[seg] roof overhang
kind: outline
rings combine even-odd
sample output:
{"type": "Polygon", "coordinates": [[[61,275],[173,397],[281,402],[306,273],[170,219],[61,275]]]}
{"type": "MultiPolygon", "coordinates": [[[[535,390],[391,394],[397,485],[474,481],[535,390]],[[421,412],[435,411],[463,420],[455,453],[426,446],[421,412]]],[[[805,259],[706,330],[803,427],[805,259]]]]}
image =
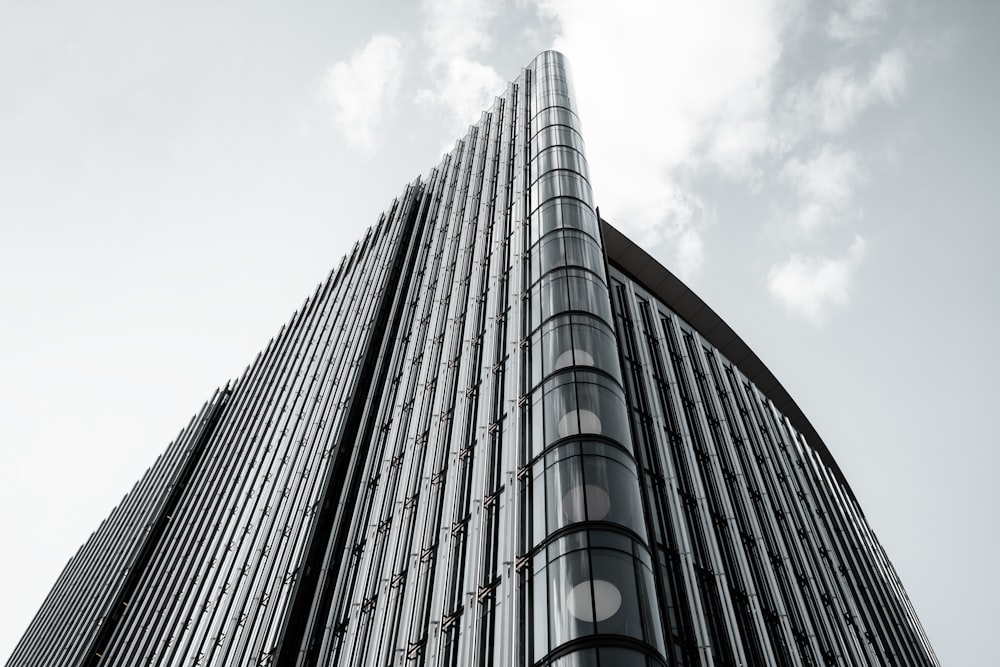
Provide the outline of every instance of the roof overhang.
{"type": "Polygon", "coordinates": [[[687,322],[708,342],[739,369],[772,403],[777,410],[788,418],[793,427],[804,437],[807,445],[813,449],[850,496],[854,498],[853,491],[829,450],[806,416],[787,391],[762,361],[722,318],[676,276],[605,220],[601,218],[602,233],[609,263],[635,281],[662,301],[687,322]]]}

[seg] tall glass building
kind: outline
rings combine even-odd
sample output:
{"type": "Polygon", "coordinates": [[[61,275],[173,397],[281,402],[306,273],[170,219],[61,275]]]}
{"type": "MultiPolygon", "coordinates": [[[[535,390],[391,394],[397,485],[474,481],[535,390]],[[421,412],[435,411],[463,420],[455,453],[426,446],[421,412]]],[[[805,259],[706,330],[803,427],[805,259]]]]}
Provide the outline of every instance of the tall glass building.
{"type": "Polygon", "coordinates": [[[574,667],[890,665],[938,665],[904,589],[831,454],[788,393],[732,329],[671,273],[597,215],[567,65],[559,53],[538,55],[431,173],[412,182],[238,379],[217,392],[69,562],[8,662],[11,666],[195,665],[496,665],[574,667]]]}

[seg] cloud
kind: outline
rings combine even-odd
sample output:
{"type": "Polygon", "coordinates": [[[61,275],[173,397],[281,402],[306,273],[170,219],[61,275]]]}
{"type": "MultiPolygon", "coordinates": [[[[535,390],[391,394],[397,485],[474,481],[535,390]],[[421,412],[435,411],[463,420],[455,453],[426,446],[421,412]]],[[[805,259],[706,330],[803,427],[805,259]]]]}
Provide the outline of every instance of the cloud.
{"type": "Polygon", "coordinates": [[[500,93],[503,87],[503,80],[493,68],[476,61],[463,57],[453,57],[445,64],[436,89],[421,89],[417,95],[417,102],[439,104],[449,111],[457,125],[462,126],[475,122],[484,109],[489,107],[494,96],[500,93]]]}
{"type": "Polygon", "coordinates": [[[858,76],[854,67],[845,66],[830,68],[810,87],[797,87],[788,93],[785,100],[787,120],[797,126],[802,134],[816,127],[829,134],[838,134],[848,129],[865,110],[878,103],[895,103],[905,92],[908,82],[909,61],[903,51],[897,48],[885,52],[871,68],[867,76],[858,76]]]}
{"type": "MultiPolygon", "coordinates": [[[[909,60],[905,50],[884,46],[870,62],[859,62],[843,42],[873,33],[887,12],[887,0],[831,0],[835,4],[809,8],[799,0],[707,0],[697,3],[579,0],[535,0],[542,21],[555,23],[557,34],[552,47],[566,53],[572,67],[595,194],[602,214],[642,245],[671,256],[667,265],[689,280],[712,252],[703,239],[714,208],[704,205],[699,188],[720,178],[749,186],[755,195],[767,188],[775,194],[773,205],[794,223],[794,241],[808,235],[813,243],[819,230],[864,216],[856,195],[866,178],[862,152],[851,146],[849,132],[867,109],[900,101],[908,86],[909,60]],[[818,26],[809,16],[821,12],[818,26]]],[[[793,257],[773,270],[768,284],[781,301],[819,321],[830,305],[846,300],[848,279],[864,252],[861,237],[844,258],[793,257]]]]}
{"type": "Polygon", "coordinates": [[[821,256],[805,257],[793,255],[784,262],[771,267],[768,273],[768,288],[773,298],[777,299],[791,315],[801,317],[819,327],[824,321],[830,307],[846,305],[849,301],[851,284],[855,271],[865,255],[867,244],[861,236],[856,236],[845,255],[835,259],[821,256]]]}
{"type": "Polygon", "coordinates": [[[429,60],[432,76],[438,82],[434,87],[419,90],[416,101],[440,105],[448,111],[458,127],[475,122],[482,111],[490,106],[492,99],[504,88],[504,80],[493,67],[484,64],[473,56],[477,53],[488,51],[492,43],[488,30],[489,23],[497,14],[497,4],[488,0],[424,0],[421,5],[424,15],[423,38],[429,49],[429,60]]]}
{"type": "Polygon", "coordinates": [[[565,53],[573,67],[578,101],[596,193],[603,214],[627,233],[646,242],[671,244],[677,266],[689,275],[697,271],[705,255],[700,234],[707,221],[699,197],[683,183],[682,173],[703,164],[736,176],[752,173],[754,159],[768,149],[773,70],[781,55],[780,35],[786,20],[781,1],[751,0],[744,2],[652,3],[623,0],[611,3],[597,0],[539,0],[538,7],[543,19],[556,19],[559,32],[553,47],[565,53]]]}
{"type": "Polygon", "coordinates": [[[431,58],[441,62],[447,62],[453,58],[464,57],[473,52],[488,50],[492,42],[491,37],[487,30],[489,22],[497,15],[497,4],[488,0],[423,0],[421,7],[425,15],[424,38],[431,51],[431,58]]]}
{"type": "Polygon", "coordinates": [[[838,0],[830,13],[826,28],[827,36],[834,41],[854,42],[873,33],[872,23],[886,15],[886,0],[838,0]]]}
{"type": "Polygon", "coordinates": [[[383,111],[393,100],[397,92],[404,65],[401,55],[402,45],[396,38],[383,34],[375,34],[363,48],[354,52],[348,62],[338,62],[328,69],[323,85],[323,96],[330,108],[332,122],[342,133],[350,145],[365,154],[373,154],[378,144],[376,132],[381,122],[383,111]]]}
{"type": "Polygon", "coordinates": [[[780,179],[794,187],[801,202],[795,222],[800,231],[810,232],[822,226],[836,222],[847,214],[855,187],[862,179],[862,172],[854,153],[848,150],[837,149],[830,145],[824,145],[808,159],[804,160],[794,156],[787,160],[780,173],[780,179]]]}

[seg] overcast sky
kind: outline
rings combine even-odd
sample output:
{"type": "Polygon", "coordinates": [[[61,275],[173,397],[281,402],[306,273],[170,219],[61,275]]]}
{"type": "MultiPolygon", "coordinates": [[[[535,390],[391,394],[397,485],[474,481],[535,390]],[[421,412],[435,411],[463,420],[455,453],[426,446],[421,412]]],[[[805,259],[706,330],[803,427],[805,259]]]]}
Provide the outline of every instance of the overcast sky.
{"type": "Polygon", "coordinates": [[[897,570],[944,666],[995,662],[1000,588],[998,387],[1000,308],[998,161],[1000,154],[1000,2],[754,0],[669,2],[552,0],[319,3],[7,0],[0,7],[0,528],[5,546],[0,553],[0,660],[5,660],[68,559],[217,386],[236,376],[408,182],[437,164],[442,153],[540,50],[558,47],[572,63],[596,198],[602,214],[689,283],[756,351],[802,407],[837,458],[897,570]]]}

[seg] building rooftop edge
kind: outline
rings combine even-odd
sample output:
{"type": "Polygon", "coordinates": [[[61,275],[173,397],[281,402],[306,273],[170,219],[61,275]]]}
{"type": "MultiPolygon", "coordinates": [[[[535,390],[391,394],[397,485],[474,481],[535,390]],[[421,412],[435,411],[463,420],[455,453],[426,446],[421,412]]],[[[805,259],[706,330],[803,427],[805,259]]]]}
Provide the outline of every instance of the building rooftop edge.
{"type": "Polygon", "coordinates": [[[609,262],[663,301],[745,374],[805,438],[806,442],[818,455],[852,499],[860,512],[860,506],[845,476],[823,440],[796,402],[764,363],[729,325],[680,279],[601,216],[600,223],[609,262]]]}

